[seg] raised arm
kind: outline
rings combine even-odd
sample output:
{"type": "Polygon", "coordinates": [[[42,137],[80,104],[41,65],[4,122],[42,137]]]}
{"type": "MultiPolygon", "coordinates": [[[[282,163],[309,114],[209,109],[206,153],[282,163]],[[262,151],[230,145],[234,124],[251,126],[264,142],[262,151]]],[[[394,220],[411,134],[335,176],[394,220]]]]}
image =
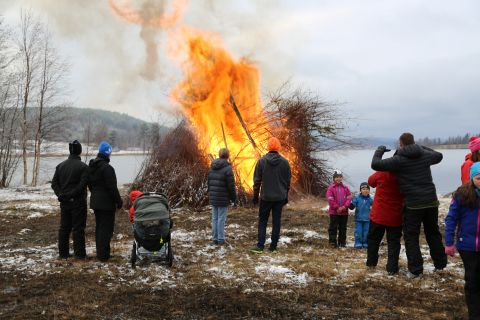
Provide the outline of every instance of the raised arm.
{"type": "Polygon", "coordinates": [[[372,160],[371,167],[373,170],[380,171],[394,171],[398,170],[399,166],[399,158],[396,154],[392,157],[386,159],[382,159],[383,155],[387,149],[386,148],[385,146],[379,146],[375,152],[373,157],[372,160]]]}

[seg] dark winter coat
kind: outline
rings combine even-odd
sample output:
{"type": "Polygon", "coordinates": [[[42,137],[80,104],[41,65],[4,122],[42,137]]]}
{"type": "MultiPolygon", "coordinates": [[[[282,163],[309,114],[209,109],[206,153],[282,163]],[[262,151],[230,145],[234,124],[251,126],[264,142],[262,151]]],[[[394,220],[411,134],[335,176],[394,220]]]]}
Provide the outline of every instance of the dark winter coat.
{"type": "Polygon", "coordinates": [[[377,149],[374,154],[372,161],[371,168],[377,171],[390,171],[396,174],[401,192],[404,197],[405,205],[408,207],[424,205],[430,204],[438,201],[436,190],[432,177],[430,166],[439,163],[443,158],[442,154],[426,147],[415,144],[411,144],[397,151],[393,157],[382,160],[384,150],[377,149]]]}
{"type": "Polygon", "coordinates": [[[253,187],[254,197],[258,198],[259,194],[261,199],[267,201],[284,201],[288,199],[288,193],[291,181],[291,170],[288,161],[277,152],[271,151],[257,161],[254,173],[254,183],[253,187]]]}
{"type": "Polygon", "coordinates": [[[402,226],[402,220],[403,198],[401,194],[396,175],[391,172],[376,172],[368,178],[368,183],[371,187],[376,188],[375,192],[375,196],[371,210],[370,219],[377,224],[390,227],[398,227],[402,226]]]}
{"type": "Polygon", "coordinates": [[[90,208],[94,210],[107,211],[114,211],[118,208],[121,208],[123,204],[117,186],[117,181],[114,168],[109,163],[110,159],[106,156],[102,154],[98,154],[97,158],[90,160],[89,167],[89,179],[88,186],[91,192],[90,203],[90,208]]]}
{"type": "Polygon", "coordinates": [[[67,160],[64,161],[57,165],[52,181],[51,186],[57,196],[62,203],[63,204],[71,204],[77,206],[80,204],[86,205],[88,174],[88,166],[82,162],[80,156],[76,155],[70,155],[67,160]]]}
{"type": "Polygon", "coordinates": [[[234,203],[236,202],[236,197],[234,177],[232,167],[226,159],[218,158],[213,161],[210,169],[208,173],[208,187],[209,201],[210,205],[220,207],[227,207],[230,203],[230,201],[234,203]]]}

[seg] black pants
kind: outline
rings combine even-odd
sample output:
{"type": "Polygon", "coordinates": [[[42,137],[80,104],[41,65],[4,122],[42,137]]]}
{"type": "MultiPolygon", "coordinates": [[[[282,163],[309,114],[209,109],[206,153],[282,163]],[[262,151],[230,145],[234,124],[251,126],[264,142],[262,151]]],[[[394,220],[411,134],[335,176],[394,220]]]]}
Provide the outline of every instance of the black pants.
{"type": "Polygon", "coordinates": [[[269,217],[271,210],[272,214],[272,229],[271,242],[270,249],[275,250],[277,247],[278,241],[280,236],[281,220],[282,209],[286,201],[268,201],[262,200],[261,199],[259,209],[258,237],[257,247],[263,249],[265,244],[266,236],[266,230],[269,217]]]}
{"type": "Polygon", "coordinates": [[[480,319],[480,252],[476,252],[459,250],[460,255],[463,261],[465,272],[465,287],[464,285],[466,303],[468,308],[469,316],[470,320],[476,319],[476,320],[480,319]]]}
{"type": "Polygon", "coordinates": [[[398,263],[401,245],[402,227],[391,227],[383,225],[370,221],[369,231],[367,236],[368,242],[367,263],[366,261],[366,266],[376,266],[378,262],[378,255],[379,247],[385,233],[385,231],[387,235],[388,255],[386,268],[387,272],[397,273],[399,269],[398,263]]]}
{"type": "Polygon", "coordinates": [[[87,215],[87,211],[86,204],[81,204],[77,206],[67,205],[61,204],[61,211],[60,226],[58,234],[58,242],[59,256],[66,259],[69,255],[69,242],[70,234],[72,232],[74,255],[79,258],[85,258],[86,254],[85,247],[85,231],[87,215]]]}
{"type": "Polygon", "coordinates": [[[419,244],[419,240],[421,225],[423,222],[425,237],[430,250],[430,255],[433,261],[435,268],[442,269],[446,267],[447,259],[442,241],[442,237],[438,225],[438,207],[432,207],[434,208],[415,209],[404,208],[403,215],[403,226],[405,245],[408,264],[408,268],[410,272],[417,275],[423,273],[423,260],[419,244]]]}
{"type": "Polygon", "coordinates": [[[346,247],[346,232],[348,219],[348,215],[330,215],[330,222],[328,231],[329,233],[329,243],[333,245],[337,246],[346,247]],[[337,241],[337,231],[338,233],[338,244],[337,241]]]}
{"type": "Polygon", "coordinates": [[[95,234],[96,246],[96,254],[98,259],[102,261],[107,261],[110,257],[110,242],[113,235],[114,227],[115,215],[115,211],[106,211],[94,210],[96,222],[95,234]]]}

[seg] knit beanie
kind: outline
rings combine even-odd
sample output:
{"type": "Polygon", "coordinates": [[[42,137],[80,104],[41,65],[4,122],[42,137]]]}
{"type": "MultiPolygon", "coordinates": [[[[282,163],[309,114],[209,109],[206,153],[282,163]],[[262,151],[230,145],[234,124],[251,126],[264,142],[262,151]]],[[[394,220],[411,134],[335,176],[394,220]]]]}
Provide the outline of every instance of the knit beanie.
{"type": "Polygon", "coordinates": [[[281,147],[281,144],[279,140],[275,137],[271,137],[268,141],[267,148],[269,152],[272,151],[280,151],[281,147]]]}
{"type": "Polygon", "coordinates": [[[82,146],[78,140],[74,140],[73,142],[69,143],[69,151],[71,155],[80,155],[82,151],[82,146]]]}
{"type": "Polygon", "coordinates": [[[111,146],[108,142],[104,141],[102,141],[99,145],[98,153],[103,154],[109,157],[112,151],[112,147],[111,146]]]}
{"type": "Polygon", "coordinates": [[[480,150],[480,138],[475,136],[473,136],[469,139],[468,146],[469,148],[472,153],[480,150]]]}
{"type": "Polygon", "coordinates": [[[480,174],[480,162],[475,162],[470,168],[470,180],[472,180],[475,176],[480,174]]]}
{"type": "Polygon", "coordinates": [[[370,191],[370,187],[367,182],[362,182],[360,185],[360,192],[362,188],[368,188],[370,191]]]}
{"type": "Polygon", "coordinates": [[[335,179],[337,177],[343,177],[343,175],[341,171],[341,170],[336,169],[335,171],[334,169],[333,175],[333,179],[335,179]]]}

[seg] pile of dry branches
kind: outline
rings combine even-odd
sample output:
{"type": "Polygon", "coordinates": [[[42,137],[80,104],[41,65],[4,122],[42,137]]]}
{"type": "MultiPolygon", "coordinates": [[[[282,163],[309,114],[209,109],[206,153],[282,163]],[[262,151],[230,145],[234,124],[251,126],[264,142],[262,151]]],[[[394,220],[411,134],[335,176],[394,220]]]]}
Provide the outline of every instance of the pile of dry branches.
{"type": "Polygon", "coordinates": [[[143,164],[143,167],[138,176],[132,185],[132,190],[135,189],[145,192],[160,192],[166,194],[172,207],[186,206],[199,209],[208,203],[207,192],[207,176],[209,168],[209,162],[204,155],[205,153],[200,150],[195,135],[190,129],[184,120],[177,127],[164,136],[152,149],[150,155],[143,164]]]}
{"type": "Polygon", "coordinates": [[[292,189],[298,193],[317,195],[324,195],[326,189],[331,181],[332,170],[322,156],[322,152],[345,146],[350,144],[347,139],[342,133],[346,126],[346,118],[339,115],[338,105],[327,102],[317,95],[310,92],[299,90],[290,90],[289,86],[285,85],[276,92],[270,95],[269,102],[266,107],[267,116],[272,133],[282,141],[282,146],[286,154],[292,155],[291,163],[294,183],[292,189]]]}

